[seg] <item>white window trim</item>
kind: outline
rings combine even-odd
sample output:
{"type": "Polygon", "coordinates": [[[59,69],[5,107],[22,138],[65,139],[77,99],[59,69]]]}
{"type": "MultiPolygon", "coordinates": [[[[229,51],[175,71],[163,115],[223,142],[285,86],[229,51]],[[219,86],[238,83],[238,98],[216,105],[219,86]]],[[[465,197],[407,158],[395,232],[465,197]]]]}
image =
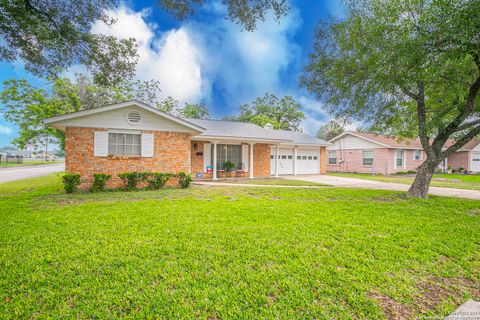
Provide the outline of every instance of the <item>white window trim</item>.
{"type": "Polygon", "coordinates": [[[122,157],[142,157],[143,155],[143,135],[141,131],[123,130],[117,130],[113,129],[108,131],[107,138],[107,155],[117,157],[115,156],[122,157]],[[109,151],[109,144],[110,146],[109,135],[110,133],[115,134],[122,134],[139,135],[140,137],[140,154],[134,154],[130,155],[124,154],[110,154],[109,151]]]}
{"type": "MultiPolygon", "coordinates": [[[[368,167],[372,167],[374,162],[374,150],[370,149],[362,149],[362,166],[368,167]],[[372,158],[371,156],[372,162],[372,164],[370,165],[365,165],[363,160],[365,159],[364,154],[365,151],[371,151],[372,153],[372,158]]],[[[367,159],[369,159],[368,157],[367,159]]]]}
{"type": "Polygon", "coordinates": [[[398,169],[397,161],[398,153],[399,151],[403,151],[402,164],[403,169],[406,169],[406,150],[402,149],[395,149],[394,156],[394,169],[398,169]]]}
{"type": "Polygon", "coordinates": [[[422,150],[413,150],[412,160],[413,159],[415,161],[422,161],[423,159],[423,154],[422,150]],[[416,152],[420,152],[420,158],[418,159],[416,159],[415,154],[416,152]]]}
{"type": "Polygon", "coordinates": [[[338,150],[328,150],[328,165],[334,165],[338,164],[337,151],[338,150]],[[330,157],[330,153],[332,152],[335,153],[335,158],[334,156],[335,162],[336,163],[330,163],[330,159],[334,159],[330,157]]]}

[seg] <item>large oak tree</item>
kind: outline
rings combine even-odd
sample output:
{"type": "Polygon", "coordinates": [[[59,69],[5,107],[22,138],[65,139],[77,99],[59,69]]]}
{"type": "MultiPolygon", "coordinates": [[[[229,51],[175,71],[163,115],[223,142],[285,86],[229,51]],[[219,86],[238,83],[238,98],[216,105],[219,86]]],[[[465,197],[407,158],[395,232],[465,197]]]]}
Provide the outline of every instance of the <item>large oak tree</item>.
{"type": "Polygon", "coordinates": [[[480,0],[363,0],[348,2],[346,18],[340,21],[330,21],[320,24],[316,33],[316,42],[301,82],[310,92],[315,93],[333,115],[342,117],[346,116],[367,123],[380,132],[394,134],[406,138],[419,137],[427,156],[409,190],[410,196],[426,198],[433,173],[443,160],[480,134],[480,104],[478,95],[480,87],[480,0]],[[447,143],[450,138],[454,140],[453,144],[447,143]]]}

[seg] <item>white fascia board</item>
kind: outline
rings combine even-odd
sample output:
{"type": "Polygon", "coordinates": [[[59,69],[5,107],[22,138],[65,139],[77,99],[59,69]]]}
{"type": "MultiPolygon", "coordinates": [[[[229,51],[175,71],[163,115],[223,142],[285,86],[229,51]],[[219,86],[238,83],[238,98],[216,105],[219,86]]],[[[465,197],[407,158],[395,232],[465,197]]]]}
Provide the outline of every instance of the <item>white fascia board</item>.
{"type": "Polygon", "coordinates": [[[213,136],[197,135],[191,138],[191,140],[200,141],[236,141],[257,143],[269,143],[276,144],[287,143],[291,143],[292,141],[291,140],[273,139],[254,138],[240,137],[213,136]]]}

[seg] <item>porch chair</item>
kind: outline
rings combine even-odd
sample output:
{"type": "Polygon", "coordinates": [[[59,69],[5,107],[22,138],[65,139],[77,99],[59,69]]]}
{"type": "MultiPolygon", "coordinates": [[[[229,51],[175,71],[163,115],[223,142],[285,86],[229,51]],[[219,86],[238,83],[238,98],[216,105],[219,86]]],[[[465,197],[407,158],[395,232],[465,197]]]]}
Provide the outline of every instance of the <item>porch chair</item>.
{"type": "Polygon", "coordinates": [[[238,163],[236,170],[236,177],[245,177],[245,167],[243,163],[238,163]]]}

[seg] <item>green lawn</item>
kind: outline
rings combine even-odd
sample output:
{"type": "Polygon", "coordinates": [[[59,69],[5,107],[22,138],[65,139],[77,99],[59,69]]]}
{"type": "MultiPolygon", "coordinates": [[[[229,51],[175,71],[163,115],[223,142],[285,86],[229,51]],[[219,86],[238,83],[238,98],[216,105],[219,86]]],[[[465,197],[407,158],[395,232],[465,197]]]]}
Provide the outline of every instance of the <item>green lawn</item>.
{"type": "Polygon", "coordinates": [[[65,161],[63,160],[55,160],[47,161],[40,159],[35,159],[33,160],[26,160],[25,159],[23,163],[8,163],[2,162],[0,163],[0,167],[28,166],[45,165],[49,165],[62,163],[65,161]]]}
{"type": "MultiPolygon", "coordinates": [[[[451,174],[435,174],[431,183],[431,186],[442,187],[446,187],[464,189],[480,190],[480,175],[451,174]]],[[[403,176],[391,175],[387,176],[383,175],[373,175],[365,173],[350,173],[330,172],[327,174],[342,177],[355,178],[369,180],[407,184],[412,184],[414,177],[408,176],[403,176]]]]}
{"type": "Polygon", "coordinates": [[[185,190],[171,189],[156,191],[90,193],[65,195],[56,175],[0,185],[0,318],[105,318],[296,319],[366,319],[447,315],[468,298],[480,299],[480,202],[461,199],[432,197],[428,200],[408,199],[403,194],[381,191],[326,188],[306,189],[282,188],[196,187],[185,190]]]}
{"type": "Polygon", "coordinates": [[[279,178],[269,178],[265,179],[234,179],[218,180],[222,183],[243,184],[268,185],[273,185],[296,186],[328,186],[325,184],[298,180],[294,180],[279,178]]]}

